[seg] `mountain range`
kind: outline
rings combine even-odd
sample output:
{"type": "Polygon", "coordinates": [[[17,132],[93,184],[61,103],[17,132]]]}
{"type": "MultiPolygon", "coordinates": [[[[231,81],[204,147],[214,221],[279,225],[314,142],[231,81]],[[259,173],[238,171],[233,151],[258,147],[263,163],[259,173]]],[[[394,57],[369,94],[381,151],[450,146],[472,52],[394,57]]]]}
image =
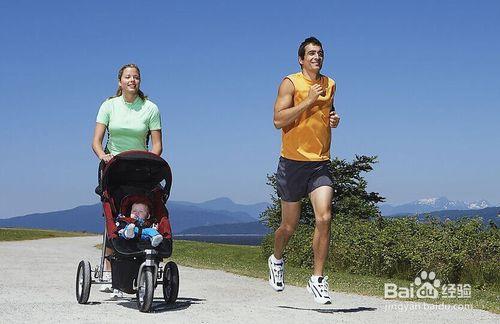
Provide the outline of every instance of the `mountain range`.
{"type": "Polygon", "coordinates": [[[437,198],[426,198],[403,204],[394,206],[389,204],[382,204],[378,206],[383,216],[427,213],[448,210],[477,210],[496,206],[484,200],[469,202],[454,200],[450,200],[445,197],[441,197],[437,198]]]}
{"type": "MultiPolygon", "coordinates": [[[[229,198],[220,198],[201,203],[195,203],[170,201],[166,204],[169,211],[172,228],[174,234],[180,233],[190,228],[223,224],[256,223],[259,214],[269,205],[265,203],[246,205],[233,203],[229,198]]],[[[0,219],[0,227],[18,227],[51,229],[71,231],[83,231],[95,233],[99,233],[103,231],[104,225],[104,219],[102,215],[102,204],[80,206],[72,209],[45,213],[37,213],[5,219],[0,219]]]]}
{"type": "Polygon", "coordinates": [[[209,210],[216,211],[242,212],[247,214],[256,220],[258,220],[260,215],[270,204],[265,202],[247,205],[234,203],[231,199],[226,197],[222,197],[200,203],[195,203],[183,201],[175,201],[174,203],[178,205],[184,205],[191,206],[195,205],[196,207],[209,210]]]}
{"type": "MultiPolygon", "coordinates": [[[[237,234],[244,234],[263,235],[269,233],[269,229],[257,220],[260,213],[266,209],[269,203],[262,203],[245,205],[234,203],[230,198],[219,198],[201,203],[194,203],[183,201],[168,201],[167,206],[169,211],[173,233],[187,235],[191,234],[202,235],[237,234]]],[[[421,199],[411,203],[395,206],[384,204],[379,207],[383,215],[389,217],[397,217],[417,214],[419,219],[423,219],[427,213],[442,220],[456,220],[463,217],[481,217],[486,225],[491,220],[500,226],[499,217],[500,207],[481,207],[491,205],[486,201],[482,201],[469,203],[457,201],[451,201],[444,197],[438,198],[421,199]]],[[[11,227],[53,229],[68,231],[83,231],[95,233],[103,232],[104,223],[101,204],[78,206],[72,209],[45,213],[38,213],[4,219],[0,219],[0,227],[11,227]]]]}
{"type": "MultiPolygon", "coordinates": [[[[481,209],[459,210],[445,210],[437,211],[426,213],[416,213],[418,220],[425,220],[426,216],[430,216],[432,218],[436,218],[442,221],[450,220],[452,221],[456,221],[465,217],[470,218],[475,218],[480,217],[485,225],[491,224],[489,223],[494,222],[498,228],[500,225],[500,207],[488,207],[481,209]]],[[[398,215],[386,216],[388,217],[399,217],[411,215],[416,215],[414,214],[402,214],[398,215]]]]}

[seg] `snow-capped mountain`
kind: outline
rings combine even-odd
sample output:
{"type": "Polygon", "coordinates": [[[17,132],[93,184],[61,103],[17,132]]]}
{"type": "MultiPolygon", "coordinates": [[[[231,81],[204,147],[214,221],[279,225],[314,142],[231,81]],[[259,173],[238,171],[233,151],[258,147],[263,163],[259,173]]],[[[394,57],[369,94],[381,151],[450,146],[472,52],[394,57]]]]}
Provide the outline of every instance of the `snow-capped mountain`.
{"type": "Polygon", "coordinates": [[[490,203],[488,201],[484,200],[479,200],[481,201],[472,202],[468,204],[469,209],[481,209],[489,207],[491,207],[490,203]]]}
{"type": "Polygon", "coordinates": [[[381,213],[385,216],[399,214],[403,214],[424,213],[445,210],[470,210],[481,209],[494,206],[487,201],[483,200],[469,202],[454,200],[450,200],[445,197],[440,197],[438,198],[425,198],[404,204],[395,206],[388,204],[382,204],[379,206],[381,213]]]}

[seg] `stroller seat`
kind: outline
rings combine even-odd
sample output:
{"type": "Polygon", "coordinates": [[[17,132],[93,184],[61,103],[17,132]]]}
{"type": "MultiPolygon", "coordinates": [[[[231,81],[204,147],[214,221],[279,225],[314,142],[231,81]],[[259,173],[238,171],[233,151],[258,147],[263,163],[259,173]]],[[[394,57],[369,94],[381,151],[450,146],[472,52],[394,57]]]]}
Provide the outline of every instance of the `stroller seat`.
{"type": "Polygon", "coordinates": [[[149,240],[145,241],[140,239],[140,234],[132,239],[125,239],[118,236],[111,239],[111,243],[116,253],[124,257],[133,257],[143,255],[146,249],[152,249],[156,250],[159,256],[163,258],[169,257],[172,251],[171,228],[168,219],[168,212],[164,207],[162,197],[161,187],[156,187],[149,195],[152,199],[145,195],[139,194],[128,195],[121,199],[120,208],[120,214],[118,214],[123,216],[117,218],[115,224],[117,227],[116,231],[118,231],[119,227],[123,227],[128,223],[132,223],[136,220],[126,216],[130,215],[131,211],[132,205],[136,203],[141,203],[147,205],[150,212],[150,217],[146,220],[141,228],[151,227],[155,223],[158,231],[163,237],[163,241],[156,247],[152,247],[149,240]]]}

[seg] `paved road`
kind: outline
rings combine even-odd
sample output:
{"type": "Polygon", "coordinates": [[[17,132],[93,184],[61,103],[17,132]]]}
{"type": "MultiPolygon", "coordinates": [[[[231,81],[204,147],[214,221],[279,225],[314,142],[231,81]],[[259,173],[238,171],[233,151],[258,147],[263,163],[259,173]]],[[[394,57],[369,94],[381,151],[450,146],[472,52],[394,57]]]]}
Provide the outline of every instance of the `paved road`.
{"type": "Polygon", "coordinates": [[[89,260],[93,268],[99,262],[100,251],[93,246],[101,242],[99,237],[84,237],[80,238],[58,238],[16,242],[0,242],[0,323],[85,323],[130,323],[139,321],[167,321],[171,323],[271,323],[284,320],[288,323],[336,323],[340,322],[355,323],[500,323],[500,316],[481,310],[459,309],[437,309],[436,305],[420,303],[387,301],[379,298],[337,293],[332,293],[333,305],[317,305],[303,288],[288,286],[282,294],[272,291],[266,281],[238,276],[220,271],[202,270],[180,267],[180,286],[179,299],[174,305],[168,306],[163,302],[161,287],[156,288],[152,314],[139,313],[133,296],[114,300],[109,294],[99,293],[97,286],[92,287],[88,305],[78,305],[75,296],[75,278],[78,262],[82,259],[89,260]]]}

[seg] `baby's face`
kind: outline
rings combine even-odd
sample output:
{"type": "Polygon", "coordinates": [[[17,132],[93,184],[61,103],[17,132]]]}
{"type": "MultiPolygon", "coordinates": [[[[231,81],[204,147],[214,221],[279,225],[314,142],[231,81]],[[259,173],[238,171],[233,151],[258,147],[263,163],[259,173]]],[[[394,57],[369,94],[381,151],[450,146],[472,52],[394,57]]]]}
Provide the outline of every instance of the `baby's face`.
{"type": "Polygon", "coordinates": [[[147,218],[147,217],[149,214],[148,208],[146,205],[142,204],[134,204],[132,207],[131,211],[131,215],[143,219],[147,218]]]}

